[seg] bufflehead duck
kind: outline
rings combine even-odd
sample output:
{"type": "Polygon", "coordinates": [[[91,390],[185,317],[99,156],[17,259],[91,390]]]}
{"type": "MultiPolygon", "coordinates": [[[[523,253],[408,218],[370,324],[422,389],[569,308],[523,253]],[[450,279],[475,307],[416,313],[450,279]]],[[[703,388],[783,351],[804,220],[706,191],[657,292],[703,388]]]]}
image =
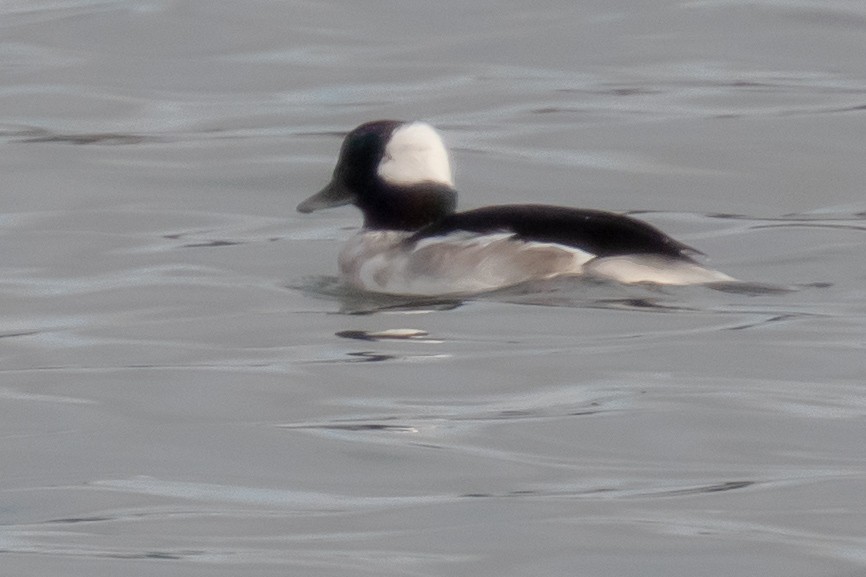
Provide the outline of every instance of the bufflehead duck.
{"type": "Polygon", "coordinates": [[[457,196],[451,172],[448,152],[437,132],[427,123],[380,120],[360,125],[345,136],[331,182],[319,192],[297,205],[301,213],[353,203],[363,212],[364,226],[346,245],[339,256],[339,268],[344,279],[355,288],[380,293],[427,296],[478,293],[562,275],[586,276],[626,283],[648,283],[682,285],[730,281],[734,278],[701,265],[692,257],[700,252],[670,237],[648,224],[627,216],[602,211],[533,204],[493,206],[456,213],[457,196]]]}

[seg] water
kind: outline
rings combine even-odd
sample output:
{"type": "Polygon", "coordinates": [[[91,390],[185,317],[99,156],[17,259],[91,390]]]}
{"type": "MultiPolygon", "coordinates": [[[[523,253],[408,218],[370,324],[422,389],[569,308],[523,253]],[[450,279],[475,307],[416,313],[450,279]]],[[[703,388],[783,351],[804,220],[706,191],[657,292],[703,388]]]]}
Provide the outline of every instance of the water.
{"type": "Polygon", "coordinates": [[[866,7],[858,1],[541,2],[244,2],[14,1],[0,2],[0,238],[0,575],[378,575],[855,576],[866,572],[866,337],[864,147],[866,132],[866,7]],[[361,220],[351,208],[299,216],[293,206],[328,181],[343,132],[368,119],[423,118],[442,128],[453,149],[462,208],[507,202],[543,202],[630,212],[709,254],[711,266],[761,285],[733,293],[702,287],[652,289],[563,281],[462,301],[423,301],[352,294],[335,280],[336,253],[361,220]]]}

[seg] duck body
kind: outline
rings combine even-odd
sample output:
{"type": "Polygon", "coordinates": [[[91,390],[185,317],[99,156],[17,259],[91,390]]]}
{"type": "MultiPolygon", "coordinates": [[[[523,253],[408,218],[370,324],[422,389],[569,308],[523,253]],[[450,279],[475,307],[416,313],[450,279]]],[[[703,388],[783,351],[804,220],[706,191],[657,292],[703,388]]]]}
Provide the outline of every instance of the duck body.
{"type": "Polygon", "coordinates": [[[603,211],[533,204],[492,206],[456,213],[457,194],[453,186],[447,150],[433,127],[420,122],[378,121],[361,125],[346,136],[331,183],[297,207],[301,212],[354,203],[364,214],[364,228],[347,242],[338,259],[343,280],[358,289],[380,293],[428,296],[477,293],[564,275],[593,277],[625,283],[692,284],[733,281],[727,274],[704,267],[692,257],[702,254],[638,219],[603,211]]]}

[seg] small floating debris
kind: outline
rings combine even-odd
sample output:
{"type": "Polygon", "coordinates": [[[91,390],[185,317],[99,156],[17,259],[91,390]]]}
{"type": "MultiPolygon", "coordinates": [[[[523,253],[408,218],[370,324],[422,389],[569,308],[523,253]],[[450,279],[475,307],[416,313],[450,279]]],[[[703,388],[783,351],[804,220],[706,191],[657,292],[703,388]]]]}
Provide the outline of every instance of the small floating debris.
{"type": "MultiPolygon", "coordinates": [[[[418,340],[428,336],[428,332],[420,329],[400,328],[395,329],[387,329],[378,331],[349,330],[336,332],[336,336],[343,338],[368,341],[395,340],[418,340]]],[[[432,341],[428,339],[424,339],[425,342],[442,342],[440,341],[432,341]]]]}

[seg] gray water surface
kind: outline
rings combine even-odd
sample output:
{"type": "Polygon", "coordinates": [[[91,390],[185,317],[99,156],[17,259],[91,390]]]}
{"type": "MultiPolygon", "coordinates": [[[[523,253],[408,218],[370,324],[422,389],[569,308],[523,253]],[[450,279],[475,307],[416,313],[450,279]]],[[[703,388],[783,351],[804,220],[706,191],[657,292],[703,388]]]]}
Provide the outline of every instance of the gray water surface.
{"type": "Polygon", "coordinates": [[[0,1],[0,507],[0,575],[608,576],[857,576],[866,573],[866,153],[866,3],[841,0],[518,2],[178,1],[0,1]],[[336,254],[361,221],[351,207],[310,215],[295,214],[294,205],[327,182],[344,133],[361,122],[381,118],[425,119],[441,128],[452,149],[462,208],[509,202],[539,202],[629,212],[709,254],[710,265],[754,284],[750,290],[626,287],[568,280],[459,301],[383,298],[351,293],[336,280],[336,254]]]}

